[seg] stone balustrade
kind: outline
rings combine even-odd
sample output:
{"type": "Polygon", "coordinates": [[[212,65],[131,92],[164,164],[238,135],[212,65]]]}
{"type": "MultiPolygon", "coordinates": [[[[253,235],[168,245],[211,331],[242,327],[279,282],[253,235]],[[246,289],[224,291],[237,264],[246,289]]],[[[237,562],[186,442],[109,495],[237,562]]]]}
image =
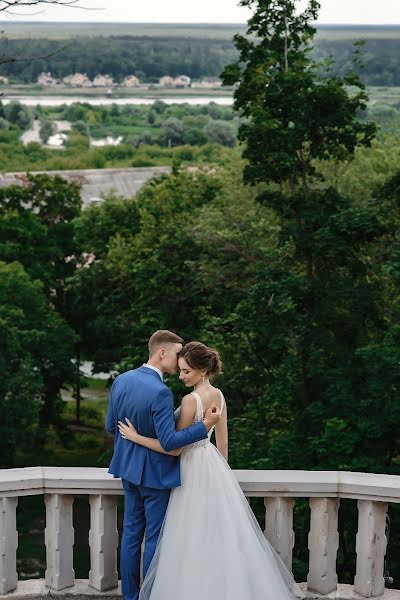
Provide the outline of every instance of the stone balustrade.
{"type": "MultiPolygon", "coordinates": [[[[120,480],[113,478],[102,468],[75,468],[36,467],[30,468],[0,470],[0,598],[37,597],[48,594],[63,595],[75,594],[95,596],[118,597],[117,550],[118,543],[117,520],[117,497],[123,493],[120,480]],[[45,530],[46,564],[45,580],[18,582],[16,563],[18,540],[16,513],[18,496],[43,495],[46,508],[46,526],[45,530]],[[75,580],[73,565],[74,530],[72,525],[74,495],[87,495],[90,503],[90,527],[88,543],[90,548],[91,566],[87,580],[75,580]]],[[[385,591],[383,575],[386,548],[385,517],[389,503],[400,503],[400,477],[387,475],[344,472],[237,470],[235,474],[246,496],[263,498],[265,506],[265,535],[288,568],[292,569],[292,554],[295,541],[293,529],[293,511],[296,498],[309,498],[310,510],[310,529],[308,537],[309,563],[307,582],[302,585],[310,598],[319,598],[327,595],[336,599],[358,599],[382,596],[385,592],[385,598],[400,600],[400,591],[385,591]],[[353,499],[358,505],[358,533],[354,541],[357,555],[354,587],[337,584],[336,559],[339,544],[338,527],[339,504],[341,498],[353,499]]]]}

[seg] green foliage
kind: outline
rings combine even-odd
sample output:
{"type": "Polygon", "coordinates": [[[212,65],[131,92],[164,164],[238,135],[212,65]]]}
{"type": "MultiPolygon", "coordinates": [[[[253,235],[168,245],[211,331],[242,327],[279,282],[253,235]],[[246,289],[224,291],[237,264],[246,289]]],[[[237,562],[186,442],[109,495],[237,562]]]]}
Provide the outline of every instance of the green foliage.
{"type": "Polygon", "coordinates": [[[52,395],[58,393],[61,385],[70,374],[70,358],[72,351],[74,336],[72,331],[48,303],[40,282],[31,280],[20,264],[16,262],[7,264],[0,261],[0,297],[1,363],[0,406],[2,417],[0,428],[0,445],[1,467],[8,467],[13,464],[18,445],[25,447],[33,443],[28,441],[34,431],[33,427],[40,411],[55,409],[55,399],[52,395]]]}
{"type": "Polygon", "coordinates": [[[277,10],[274,0],[266,1],[243,0],[241,4],[255,6],[254,16],[249,20],[248,37],[236,35],[235,40],[239,53],[238,62],[226,68],[223,75],[224,83],[232,85],[240,83],[234,93],[235,100],[234,107],[246,118],[239,129],[239,139],[246,142],[244,157],[250,160],[244,171],[247,182],[289,182],[292,188],[300,182],[306,192],[310,177],[318,175],[314,160],[342,160],[354,153],[355,148],[360,145],[369,145],[376,129],[373,124],[360,122],[358,118],[359,111],[365,109],[367,98],[364,87],[354,71],[342,78],[332,75],[329,64],[322,70],[323,65],[312,63],[308,48],[316,30],[310,25],[318,13],[319,4],[314,0],[310,0],[304,13],[296,15],[296,0],[285,0],[277,10]],[[355,91],[351,96],[348,90],[350,84],[355,91]],[[250,35],[256,35],[254,42],[250,35]]]}
{"type": "MultiPolygon", "coordinates": [[[[247,183],[262,184],[257,200],[274,211],[280,227],[276,245],[258,266],[258,271],[245,297],[238,302],[231,314],[213,315],[209,322],[225,354],[237,357],[241,378],[240,385],[253,394],[233,423],[233,459],[238,466],[262,468],[338,469],[358,471],[399,473],[398,408],[399,381],[394,366],[398,359],[398,219],[399,179],[397,175],[380,190],[362,187],[366,195],[351,198],[332,187],[332,171],[336,169],[336,186],[344,172],[353,170],[349,160],[357,151],[359,160],[375,154],[368,150],[376,128],[359,117],[366,107],[367,95],[354,69],[341,78],[312,61],[309,49],[314,33],[311,23],[316,20],[319,4],[311,0],[302,15],[296,12],[296,1],[243,0],[240,4],[255,7],[246,36],[235,36],[240,55],[239,62],[225,69],[225,83],[239,83],[235,92],[235,106],[245,118],[238,135],[245,144],[243,155],[248,161],[244,172],[247,183]]],[[[339,572],[350,559],[349,551],[344,547],[339,562],[339,572]]]]}
{"type": "MultiPolygon", "coordinates": [[[[68,280],[67,293],[67,301],[70,319],[79,335],[84,352],[94,360],[99,370],[107,369],[117,360],[122,350],[119,325],[120,317],[115,320],[116,305],[120,308],[121,297],[127,302],[124,290],[117,290],[113,287],[112,276],[107,267],[107,258],[111,246],[117,240],[121,243],[131,241],[139,229],[139,211],[136,200],[121,200],[109,196],[101,206],[88,208],[74,223],[76,249],[81,252],[81,263],[77,272],[68,280]]],[[[129,336],[129,331],[123,332],[125,337],[129,336]]]]}
{"type": "Polygon", "coordinates": [[[54,124],[49,120],[46,119],[41,122],[39,133],[42,143],[46,144],[48,140],[53,134],[55,130],[54,124]]]}
{"type": "Polygon", "coordinates": [[[204,132],[209,142],[212,143],[220,144],[224,146],[233,147],[236,145],[236,130],[233,126],[228,123],[224,121],[218,120],[214,120],[207,125],[204,129],[204,132]]]}
{"type": "Polygon", "coordinates": [[[0,258],[9,261],[16,260],[22,263],[30,275],[40,278],[46,285],[48,291],[60,295],[64,279],[74,271],[74,261],[71,260],[74,250],[72,239],[73,235],[72,219],[80,214],[81,202],[78,185],[67,181],[60,176],[52,177],[44,175],[28,175],[25,186],[13,186],[0,188],[0,214],[2,218],[0,225],[3,232],[0,258]]]}
{"type": "MultiPolygon", "coordinates": [[[[11,286],[24,291],[24,301],[28,302],[30,285],[33,296],[37,294],[36,305],[32,296],[32,306],[25,304],[19,308],[26,313],[25,322],[32,318],[29,351],[31,355],[27,357],[27,365],[39,374],[38,383],[40,387],[41,410],[40,419],[43,425],[57,421],[60,415],[59,396],[61,386],[71,375],[71,361],[75,336],[64,319],[65,281],[75,270],[72,218],[79,216],[81,202],[77,185],[68,183],[61,177],[52,178],[46,175],[27,176],[26,186],[12,186],[0,189],[0,259],[11,265],[18,265],[15,283],[10,278],[7,264],[4,268],[6,286],[3,291],[6,305],[16,292],[11,286]],[[29,276],[35,283],[30,284],[29,276]]],[[[24,335],[25,325],[23,321],[15,328],[15,345],[24,335]]],[[[15,306],[19,306],[15,297],[15,306]]]]}
{"type": "Polygon", "coordinates": [[[101,259],[106,258],[110,244],[115,236],[124,237],[122,238],[133,236],[138,232],[139,226],[139,211],[138,204],[136,199],[128,200],[123,200],[109,195],[100,206],[92,206],[86,209],[80,216],[74,220],[74,226],[75,238],[78,248],[84,248],[85,252],[96,255],[96,259],[101,259]]]}
{"type": "Polygon", "coordinates": [[[163,122],[163,135],[165,142],[168,146],[181,144],[183,140],[184,127],[181,121],[173,117],[170,117],[163,122]]]}
{"type": "Polygon", "coordinates": [[[90,129],[87,123],[81,120],[80,120],[73,122],[73,128],[83,136],[90,137],[90,129]]]}
{"type": "Polygon", "coordinates": [[[172,164],[174,154],[167,146],[188,145],[198,146],[189,152],[185,149],[177,150],[183,161],[208,162],[209,148],[204,147],[209,143],[232,147],[236,144],[237,121],[233,119],[233,113],[231,107],[220,107],[212,103],[208,106],[174,105],[169,106],[161,102],[152,106],[122,106],[94,107],[89,104],[78,103],[65,107],[41,107],[39,118],[45,127],[45,139],[53,130],[54,120],[63,119],[70,121],[73,126],[68,135],[68,140],[62,149],[47,148],[35,143],[23,145],[20,139],[21,129],[5,120],[3,124],[6,129],[0,129],[0,166],[3,171],[23,171],[84,169],[95,168],[145,166],[172,164]],[[90,137],[95,139],[108,137],[123,137],[123,143],[117,146],[90,147],[90,137]],[[157,146],[153,150],[147,146],[157,146]]]}
{"type": "MultiPolygon", "coordinates": [[[[22,62],[7,63],[3,65],[3,74],[18,82],[34,82],[41,71],[51,71],[54,76],[61,77],[77,71],[87,72],[90,77],[102,72],[107,72],[120,82],[124,76],[136,73],[142,81],[153,82],[164,74],[177,75],[185,73],[192,77],[218,76],[226,64],[236,60],[238,54],[231,39],[238,33],[243,34],[243,25],[187,25],[183,28],[175,24],[154,27],[148,24],[140,24],[140,28],[132,24],[127,25],[97,24],[93,31],[92,24],[63,24],[63,30],[59,32],[56,24],[50,32],[44,23],[38,23],[25,30],[25,23],[4,23],[5,34],[9,37],[8,53],[17,56],[23,54],[28,43],[33,55],[41,58],[28,63],[22,62]],[[104,45],[104,34],[107,38],[106,49],[104,45]],[[20,33],[16,34],[14,28],[18,28],[20,33]]],[[[368,85],[400,85],[397,61],[399,50],[399,26],[354,26],[319,26],[313,54],[317,60],[334,57],[335,62],[334,73],[341,76],[348,72],[352,62],[353,43],[361,39],[366,40],[366,57],[363,76],[368,85]]]]}
{"type": "Polygon", "coordinates": [[[17,126],[23,130],[28,129],[31,123],[32,119],[31,114],[28,108],[17,101],[13,100],[8,104],[1,108],[4,118],[9,122],[17,126]]]}
{"type": "MultiPolygon", "coordinates": [[[[225,70],[229,83],[239,81],[235,104],[242,114],[241,131],[245,160],[239,159],[239,149],[221,146],[233,145],[238,118],[228,109],[214,105],[200,107],[170,106],[158,101],[150,108],[114,107],[97,109],[85,104],[63,109],[70,120],[88,123],[94,136],[123,132],[126,143],[116,148],[87,150],[87,140],[74,134],[63,156],[45,157],[46,165],[112,165],[173,164],[173,175],[148,183],[133,200],[110,199],[80,214],[77,190],[45,177],[31,180],[30,187],[1,191],[0,258],[25,265],[4,266],[7,284],[0,284],[3,305],[0,328],[13,334],[4,342],[3,373],[12,364],[12,374],[5,378],[4,405],[14,420],[14,405],[24,405],[34,421],[45,403],[51,421],[59,420],[58,395],[61,383],[67,381],[74,336],[54,307],[65,316],[79,338],[79,352],[95,361],[96,368],[125,370],[144,361],[148,336],[156,327],[173,329],[188,339],[199,339],[221,350],[225,371],[219,383],[229,401],[230,465],[241,468],[341,469],[400,474],[399,393],[400,176],[398,172],[399,136],[389,126],[394,112],[375,105],[375,112],[388,127],[373,141],[374,127],[366,121],[366,93],[357,75],[358,53],[343,78],[314,61],[310,50],[319,3],[311,0],[305,13],[297,14],[295,1],[243,0],[242,4],[255,8],[247,36],[236,37],[241,62],[225,70]],[[241,175],[244,168],[249,186],[244,186],[241,175]],[[159,147],[154,142],[169,143],[173,148],[159,147]],[[179,160],[195,163],[186,168],[179,160]]],[[[105,436],[88,432],[61,448],[58,435],[51,427],[45,448],[54,464],[60,464],[62,452],[74,464],[94,463],[105,436]]],[[[354,539],[352,510],[344,505],[338,566],[341,580],[350,580],[353,554],[348,542],[354,539]]],[[[11,149],[20,132],[16,125],[0,132],[0,147],[11,149]]],[[[300,538],[307,530],[308,508],[299,502],[295,511],[300,538]]],[[[307,556],[296,549],[295,568],[303,574],[307,568],[307,556]]],[[[39,160],[39,147],[33,144],[24,149],[24,160],[39,160]]],[[[95,426],[96,411],[84,407],[83,418],[95,426]]],[[[175,378],[169,381],[178,398],[184,391],[175,378]]],[[[69,403],[65,417],[71,418],[73,406],[69,403]]]]}
{"type": "MultiPolygon", "coordinates": [[[[92,80],[98,73],[108,73],[117,81],[122,82],[124,77],[136,73],[141,79],[150,82],[157,82],[161,76],[168,74],[174,77],[181,74],[185,74],[193,78],[200,78],[206,76],[218,76],[226,62],[234,60],[235,50],[230,40],[212,39],[153,37],[133,36],[129,34],[109,37],[105,45],[103,36],[89,37],[75,37],[67,45],[63,39],[29,39],[30,53],[38,58],[23,64],[19,62],[8,62],[3,65],[3,75],[22,82],[34,82],[42,71],[49,71],[57,78],[62,78],[74,72],[86,73],[92,80]]],[[[27,40],[9,39],[7,51],[10,56],[20,56],[26,49],[27,40]]]]}

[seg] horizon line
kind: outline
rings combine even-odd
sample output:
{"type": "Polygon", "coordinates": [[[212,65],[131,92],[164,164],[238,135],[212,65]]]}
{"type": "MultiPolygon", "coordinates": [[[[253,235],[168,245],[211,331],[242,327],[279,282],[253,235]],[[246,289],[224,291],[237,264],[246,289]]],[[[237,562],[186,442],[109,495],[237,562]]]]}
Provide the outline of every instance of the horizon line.
{"type": "MultiPolygon", "coordinates": [[[[201,21],[172,21],[168,22],[162,21],[120,21],[116,20],[104,21],[79,21],[55,19],[51,19],[39,21],[31,20],[0,20],[1,24],[15,25],[28,23],[32,25],[55,23],[82,25],[94,24],[99,25],[158,25],[210,25],[233,26],[246,26],[248,22],[223,22],[201,21]]],[[[342,23],[338,22],[320,22],[316,21],[314,25],[319,26],[348,27],[356,26],[379,27],[399,27],[400,23],[373,23],[367,22],[363,23],[351,22],[342,23]]]]}

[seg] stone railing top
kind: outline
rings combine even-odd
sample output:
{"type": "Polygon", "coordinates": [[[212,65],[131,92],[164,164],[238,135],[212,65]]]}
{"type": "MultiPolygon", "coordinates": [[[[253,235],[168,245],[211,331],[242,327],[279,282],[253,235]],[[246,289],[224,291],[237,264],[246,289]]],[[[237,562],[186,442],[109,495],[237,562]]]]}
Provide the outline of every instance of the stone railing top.
{"type": "MultiPolygon", "coordinates": [[[[333,497],[376,500],[388,502],[400,502],[400,476],[380,474],[334,471],[258,470],[236,470],[234,472],[246,496],[333,497]]],[[[121,480],[109,475],[106,468],[76,467],[29,467],[24,468],[0,470],[0,496],[36,495],[46,493],[87,494],[122,494],[121,480]]]]}

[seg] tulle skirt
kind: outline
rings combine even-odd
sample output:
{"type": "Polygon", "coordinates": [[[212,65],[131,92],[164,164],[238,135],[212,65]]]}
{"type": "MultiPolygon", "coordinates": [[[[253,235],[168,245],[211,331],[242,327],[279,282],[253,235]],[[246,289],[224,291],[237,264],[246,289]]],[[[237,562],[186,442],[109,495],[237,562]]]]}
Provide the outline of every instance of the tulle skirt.
{"type": "Polygon", "coordinates": [[[266,539],[231,469],[216,448],[207,440],[185,448],[181,455],[181,469],[182,485],[172,491],[166,515],[155,554],[142,587],[139,600],[291,600],[305,597],[283,563],[266,539]]]}

